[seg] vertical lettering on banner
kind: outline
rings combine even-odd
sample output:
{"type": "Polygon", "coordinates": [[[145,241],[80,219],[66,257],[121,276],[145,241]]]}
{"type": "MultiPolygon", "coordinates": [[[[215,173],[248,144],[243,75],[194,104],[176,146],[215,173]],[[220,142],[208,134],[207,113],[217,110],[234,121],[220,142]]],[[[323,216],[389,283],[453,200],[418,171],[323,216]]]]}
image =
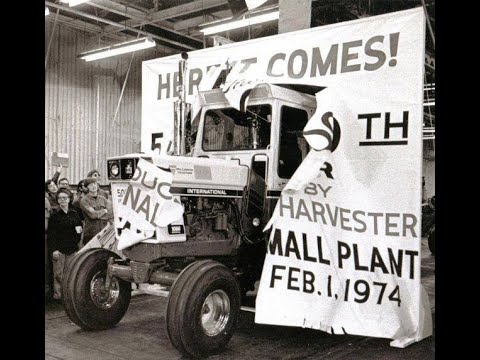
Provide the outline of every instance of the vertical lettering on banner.
{"type": "Polygon", "coordinates": [[[139,159],[136,170],[127,189],[122,202],[119,206],[117,213],[121,213],[123,218],[128,218],[130,225],[128,229],[120,224],[121,219],[115,219],[116,227],[121,229],[119,236],[118,249],[121,250],[134,244],[149,238],[153,235],[156,227],[163,227],[173,222],[182,218],[183,210],[183,206],[173,200],[173,196],[169,192],[172,180],[172,174],[143,159],[139,159]]]}

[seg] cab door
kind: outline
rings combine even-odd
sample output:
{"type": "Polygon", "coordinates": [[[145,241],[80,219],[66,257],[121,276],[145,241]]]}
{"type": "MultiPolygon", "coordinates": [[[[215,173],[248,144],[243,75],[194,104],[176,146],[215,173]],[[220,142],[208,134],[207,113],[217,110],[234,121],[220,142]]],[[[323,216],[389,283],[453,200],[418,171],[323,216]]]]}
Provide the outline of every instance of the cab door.
{"type": "Polygon", "coordinates": [[[308,153],[310,148],[303,135],[303,130],[309,120],[314,113],[315,109],[285,102],[278,102],[275,108],[275,114],[278,114],[278,120],[272,130],[272,140],[273,156],[271,160],[268,183],[267,199],[269,199],[269,211],[272,212],[279,197],[281,192],[291,177],[308,153]]]}

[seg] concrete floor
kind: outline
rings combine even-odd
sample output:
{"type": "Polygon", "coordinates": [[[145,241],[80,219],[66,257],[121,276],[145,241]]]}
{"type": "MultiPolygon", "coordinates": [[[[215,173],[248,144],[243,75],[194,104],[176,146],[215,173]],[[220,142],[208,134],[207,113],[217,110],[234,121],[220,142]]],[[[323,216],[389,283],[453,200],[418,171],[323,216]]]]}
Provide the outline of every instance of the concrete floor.
{"type": "MultiPolygon", "coordinates": [[[[96,332],[85,332],[69,320],[60,304],[47,304],[45,310],[45,359],[86,360],[119,360],[127,359],[144,360],[153,359],[157,360],[184,359],[171,344],[164,329],[164,314],[167,298],[143,293],[133,297],[127,314],[115,328],[96,332]]],[[[426,360],[435,358],[435,320],[433,336],[403,349],[389,347],[390,340],[357,336],[333,335],[315,330],[288,327],[270,326],[254,324],[254,313],[242,311],[237,328],[225,351],[219,355],[210,357],[210,359],[244,360],[259,359],[311,359],[348,360],[352,359],[367,360],[393,359],[426,360]]],[[[426,245],[426,239],[422,239],[422,282],[429,296],[433,314],[435,314],[435,257],[431,255],[426,245]]]]}

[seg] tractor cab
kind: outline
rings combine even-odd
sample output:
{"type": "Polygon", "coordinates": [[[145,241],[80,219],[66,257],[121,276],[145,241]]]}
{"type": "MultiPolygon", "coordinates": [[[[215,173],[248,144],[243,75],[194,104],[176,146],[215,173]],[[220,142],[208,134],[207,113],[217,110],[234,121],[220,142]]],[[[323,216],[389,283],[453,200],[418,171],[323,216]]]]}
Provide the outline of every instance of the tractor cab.
{"type": "Polygon", "coordinates": [[[216,89],[199,93],[203,105],[200,115],[192,122],[191,134],[192,156],[228,159],[237,159],[243,165],[258,169],[265,180],[268,191],[277,193],[281,190],[298,167],[309,151],[309,147],[301,132],[316,109],[316,100],[313,95],[275,85],[261,84],[252,90],[247,98],[245,112],[239,111],[230,105],[221,89],[216,89]],[[255,164],[260,162],[264,164],[255,164]]]}

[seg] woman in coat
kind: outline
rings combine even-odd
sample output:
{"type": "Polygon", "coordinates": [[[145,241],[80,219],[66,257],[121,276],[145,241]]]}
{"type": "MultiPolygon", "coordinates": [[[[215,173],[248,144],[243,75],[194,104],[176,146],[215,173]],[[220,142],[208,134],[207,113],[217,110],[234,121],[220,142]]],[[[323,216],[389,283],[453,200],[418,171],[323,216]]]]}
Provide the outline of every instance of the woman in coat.
{"type": "Polygon", "coordinates": [[[69,189],[59,188],[56,194],[56,199],[59,205],[58,211],[51,214],[49,219],[48,228],[48,241],[53,252],[53,269],[54,275],[53,294],[53,298],[57,300],[61,299],[61,291],[63,279],[63,274],[67,264],[74,254],[78,249],[78,244],[80,240],[82,231],[82,222],[78,210],[71,206],[72,194],[69,189]]]}

